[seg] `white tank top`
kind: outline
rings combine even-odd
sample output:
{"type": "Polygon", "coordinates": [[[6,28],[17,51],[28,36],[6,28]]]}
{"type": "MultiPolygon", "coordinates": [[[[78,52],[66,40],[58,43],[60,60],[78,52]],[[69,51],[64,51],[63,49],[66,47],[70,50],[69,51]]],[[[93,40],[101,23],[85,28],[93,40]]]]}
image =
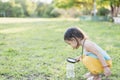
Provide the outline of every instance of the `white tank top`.
{"type": "MultiPolygon", "coordinates": [[[[94,43],[93,43],[96,47],[100,54],[102,54],[102,56],[103,56],[105,60],[110,60],[112,58],[105,52],[107,51],[104,51],[101,47],[94,43]]],[[[84,53],[83,54],[87,56],[90,56],[94,58],[98,58],[94,53],[90,52],[89,52],[84,49],[84,53]]]]}

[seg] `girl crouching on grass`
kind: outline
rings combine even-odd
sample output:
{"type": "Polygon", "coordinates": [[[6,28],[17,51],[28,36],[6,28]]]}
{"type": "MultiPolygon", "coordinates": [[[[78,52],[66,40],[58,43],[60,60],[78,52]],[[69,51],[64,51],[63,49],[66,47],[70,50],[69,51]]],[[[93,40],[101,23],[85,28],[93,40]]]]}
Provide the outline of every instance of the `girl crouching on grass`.
{"type": "Polygon", "coordinates": [[[83,31],[78,28],[77,28],[71,27],[73,28],[68,28],[64,35],[64,38],[65,42],[71,46],[72,46],[73,49],[77,49],[81,46],[83,47],[83,51],[84,51],[83,55],[82,55],[76,59],[78,60],[76,61],[82,61],[85,66],[89,71],[88,73],[83,76],[88,79],[90,79],[88,78],[93,77],[93,80],[101,80],[101,78],[100,74],[105,73],[103,74],[107,77],[111,75],[111,71],[110,68],[112,65],[112,61],[109,55],[99,46],[95,43],[87,39],[87,37],[83,32],[83,31]]]}

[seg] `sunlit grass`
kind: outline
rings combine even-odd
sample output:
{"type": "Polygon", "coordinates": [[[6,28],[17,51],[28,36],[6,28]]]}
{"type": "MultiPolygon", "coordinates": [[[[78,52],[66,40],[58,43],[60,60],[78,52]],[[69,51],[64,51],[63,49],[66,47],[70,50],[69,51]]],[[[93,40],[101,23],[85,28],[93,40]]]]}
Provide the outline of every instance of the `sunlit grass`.
{"type": "Polygon", "coordinates": [[[19,28],[9,28],[11,29],[7,28],[9,29],[4,29],[0,31],[2,33],[9,33],[7,34],[11,33],[15,33],[24,31],[30,29],[30,27],[26,28],[27,27],[21,27],[19,28]]]}
{"type": "MultiPolygon", "coordinates": [[[[109,79],[115,80],[119,80],[120,74],[119,76],[120,65],[119,63],[120,59],[119,54],[120,56],[120,41],[119,43],[120,37],[120,25],[107,22],[86,22],[74,20],[62,20],[40,19],[29,19],[24,19],[22,22],[21,19],[14,19],[19,21],[18,22],[10,21],[10,23],[8,18],[8,22],[2,23],[1,21],[0,26],[0,80],[66,80],[66,58],[69,57],[75,57],[79,55],[81,51],[81,48],[77,50],[74,50],[68,45],[64,42],[63,37],[65,31],[68,27],[73,26],[77,26],[83,29],[92,41],[96,42],[98,44],[109,53],[113,60],[112,75],[109,79]]],[[[78,63],[76,64],[75,65],[75,70],[76,76],[74,80],[78,80],[83,79],[82,75],[87,71],[82,64],[83,63],[78,63]]]]}

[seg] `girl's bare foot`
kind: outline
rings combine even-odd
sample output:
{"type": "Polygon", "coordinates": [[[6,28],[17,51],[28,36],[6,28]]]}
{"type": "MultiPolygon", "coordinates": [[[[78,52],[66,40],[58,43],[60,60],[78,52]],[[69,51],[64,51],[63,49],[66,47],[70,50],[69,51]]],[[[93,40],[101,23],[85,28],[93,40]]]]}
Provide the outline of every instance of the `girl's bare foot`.
{"type": "Polygon", "coordinates": [[[95,75],[93,79],[94,80],[102,80],[101,77],[101,75],[95,75]]]}
{"type": "Polygon", "coordinates": [[[90,76],[92,77],[87,78],[87,80],[93,80],[94,78],[94,76],[90,76]]]}
{"type": "Polygon", "coordinates": [[[89,78],[93,76],[90,72],[87,73],[82,76],[85,78],[89,78]]]}

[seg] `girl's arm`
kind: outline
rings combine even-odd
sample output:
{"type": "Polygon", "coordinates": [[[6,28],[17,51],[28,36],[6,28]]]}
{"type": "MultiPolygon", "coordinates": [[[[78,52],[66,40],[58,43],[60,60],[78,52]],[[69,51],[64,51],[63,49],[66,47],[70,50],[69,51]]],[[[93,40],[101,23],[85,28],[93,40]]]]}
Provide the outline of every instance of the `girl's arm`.
{"type": "Polygon", "coordinates": [[[104,72],[106,76],[110,75],[111,74],[110,69],[107,68],[110,68],[106,66],[108,66],[104,58],[99,52],[96,47],[93,43],[88,41],[89,42],[86,41],[85,45],[84,45],[86,50],[90,52],[91,52],[97,56],[101,63],[104,69],[104,72]]]}

